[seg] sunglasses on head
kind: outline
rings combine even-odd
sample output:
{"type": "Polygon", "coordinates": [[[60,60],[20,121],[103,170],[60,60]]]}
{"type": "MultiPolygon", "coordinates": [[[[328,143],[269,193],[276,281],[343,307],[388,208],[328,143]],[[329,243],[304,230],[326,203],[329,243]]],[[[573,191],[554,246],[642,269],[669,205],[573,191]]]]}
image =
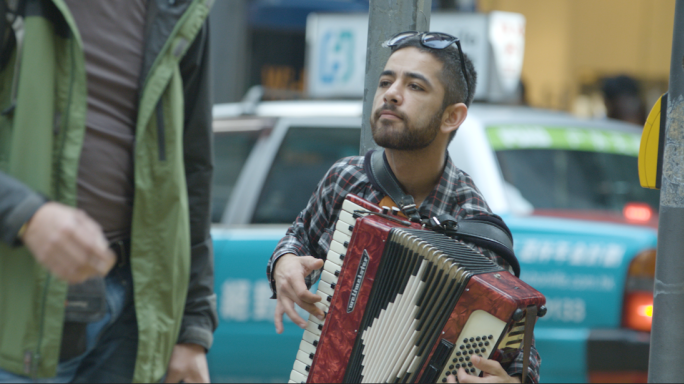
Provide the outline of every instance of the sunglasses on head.
{"type": "Polygon", "coordinates": [[[466,99],[469,92],[469,86],[464,57],[459,38],[445,33],[437,32],[428,32],[406,31],[397,34],[383,43],[382,46],[392,48],[398,46],[401,42],[413,37],[420,36],[420,44],[426,47],[439,50],[445,49],[453,44],[456,44],[458,51],[466,87],[466,99]]]}

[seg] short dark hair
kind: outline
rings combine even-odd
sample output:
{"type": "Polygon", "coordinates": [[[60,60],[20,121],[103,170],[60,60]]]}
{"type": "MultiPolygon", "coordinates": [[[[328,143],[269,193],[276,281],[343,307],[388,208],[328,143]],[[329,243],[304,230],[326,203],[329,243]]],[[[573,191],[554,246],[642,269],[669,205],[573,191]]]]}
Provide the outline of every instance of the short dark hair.
{"type": "Polygon", "coordinates": [[[421,45],[420,36],[415,36],[402,41],[392,49],[392,53],[404,48],[415,47],[420,51],[430,53],[442,63],[443,67],[440,77],[445,89],[445,94],[443,102],[443,108],[461,102],[468,106],[472,103],[475,92],[477,80],[477,74],[471,61],[464,52],[465,67],[468,73],[463,74],[458,48],[454,44],[444,49],[435,49],[421,45]],[[465,78],[468,82],[466,86],[465,78]]]}
{"type": "Polygon", "coordinates": [[[614,77],[610,77],[603,79],[602,90],[605,98],[609,100],[614,100],[621,96],[629,95],[638,97],[640,93],[640,87],[637,80],[627,75],[621,75],[614,77]]]}

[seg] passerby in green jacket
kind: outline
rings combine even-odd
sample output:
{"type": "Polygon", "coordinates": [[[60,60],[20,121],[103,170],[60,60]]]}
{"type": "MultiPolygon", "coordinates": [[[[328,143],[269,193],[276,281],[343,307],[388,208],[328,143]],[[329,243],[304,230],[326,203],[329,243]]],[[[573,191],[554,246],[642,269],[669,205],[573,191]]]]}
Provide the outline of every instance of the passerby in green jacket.
{"type": "MultiPolygon", "coordinates": [[[[148,0],[146,4],[143,48],[134,122],[133,168],[129,266],[132,274],[135,315],[138,330],[137,353],[133,380],[137,382],[159,382],[169,371],[169,363],[177,345],[198,345],[208,351],[217,322],[215,296],[213,290],[213,254],[210,236],[210,189],[212,169],[211,132],[211,113],[207,18],[212,0],[148,0]]],[[[86,62],[82,35],[65,0],[31,0],[13,1],[1,0],[2,18],[10,11],[9,22],[5,25],[0,56],[0,233],[0,370],[36,379],[55,376],[60,356],[68,284],[99,274],[104,275],[114,262],[108,250],[94,250],[93,255],[101,254],[101,269],[54,272],[21,242],[27,224],[47,203],[76,208],[80,157],[83,151],[88,105],[86,62]],[[10,25],[13,13],[23,16],[10,25]]]]}

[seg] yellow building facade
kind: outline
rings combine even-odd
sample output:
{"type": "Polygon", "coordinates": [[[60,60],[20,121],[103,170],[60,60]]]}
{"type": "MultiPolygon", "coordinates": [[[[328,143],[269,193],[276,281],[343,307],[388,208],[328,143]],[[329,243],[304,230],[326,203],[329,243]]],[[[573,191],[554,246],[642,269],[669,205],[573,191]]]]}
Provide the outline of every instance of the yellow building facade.
{"type": "Polygon", "coordinates": [[[648,108],[666,90],[669,74],[675,0],[478,0],[481,13],[496,10],[522,13],[526,18],[526,41],[522,79],[526,88],[526,100],[533,106],[571,111],[584,116],[600,116],[600,82],[603,77],[624,74],[634,77],[641,83],[643,96],[648,108]]]}

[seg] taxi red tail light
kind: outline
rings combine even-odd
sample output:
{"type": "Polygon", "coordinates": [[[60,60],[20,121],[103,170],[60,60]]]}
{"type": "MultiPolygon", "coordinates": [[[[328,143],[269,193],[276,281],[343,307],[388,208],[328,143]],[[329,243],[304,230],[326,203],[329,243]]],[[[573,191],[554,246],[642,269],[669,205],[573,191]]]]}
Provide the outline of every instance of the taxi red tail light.
{"type": "Polygon", "coordinates": [[[631,263],[628,272],[623,310],[622,326],[624,327],[640,331],[651,332],[653,308],[653,288],[655,273],[656,252],[654,248],[641,253],[634,258],[631,263]]]}
{"type": "Polygon", "coordinates": [[[623,215],[629,222],[638,223],[647,223],[653,218],[654,214],[653,209],[648,204],[631,202],[625,205],[623,209],[623,215]]]}

